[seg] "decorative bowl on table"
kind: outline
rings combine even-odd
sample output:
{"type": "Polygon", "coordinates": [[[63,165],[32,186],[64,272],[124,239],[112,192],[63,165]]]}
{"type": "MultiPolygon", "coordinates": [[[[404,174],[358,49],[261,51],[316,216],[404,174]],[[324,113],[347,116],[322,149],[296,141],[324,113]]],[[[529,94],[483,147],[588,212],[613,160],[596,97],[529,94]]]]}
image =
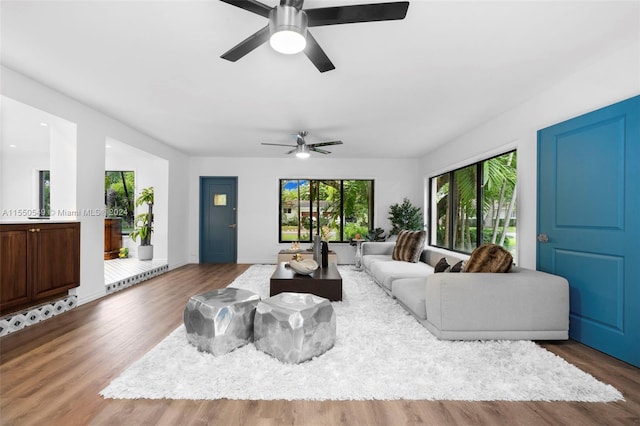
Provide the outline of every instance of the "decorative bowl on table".
{"type": "Polygon", "coordinates": [[[294,260],[289,261],[289,265],[296,273],[304,275],[309,275],[313,273],[319,266],[317,262],[311,259],[301,260],[302,261],[294,260]]]}

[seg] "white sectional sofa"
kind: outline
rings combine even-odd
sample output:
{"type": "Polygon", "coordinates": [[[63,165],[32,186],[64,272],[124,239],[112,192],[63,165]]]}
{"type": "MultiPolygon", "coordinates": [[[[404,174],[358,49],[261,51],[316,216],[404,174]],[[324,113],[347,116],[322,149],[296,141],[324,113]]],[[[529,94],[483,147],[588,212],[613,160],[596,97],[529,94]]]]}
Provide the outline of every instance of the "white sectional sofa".
{"type": "Polygon", "coordinates": [[[461,260],[466,260],[469,256],[457,255],[430,247],[423,250],[419,263],[414,263],[392,260],[394,242],[364,242],[362,246],[362,262],[364,270],[391,296],[395,299],[436,337],[446,340],[568,340],[569,312],[569,286],[567,280],[559,276],[515,266],[507,273],[454,273],[450,272],[434,273],[434,267],[443,256],[451,266],[461,260]]]}

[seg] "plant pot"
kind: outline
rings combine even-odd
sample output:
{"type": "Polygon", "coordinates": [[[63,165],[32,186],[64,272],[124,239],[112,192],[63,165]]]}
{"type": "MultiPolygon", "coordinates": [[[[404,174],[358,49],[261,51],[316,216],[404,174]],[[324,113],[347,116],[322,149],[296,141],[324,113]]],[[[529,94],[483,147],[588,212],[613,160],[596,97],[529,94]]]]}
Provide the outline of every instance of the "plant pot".
{"type": "Polygon", "coordinates": [[[139,246],[138,247],[138,259],[141,260],[152,260],[153,256],[153,245],[141,245],[139,246]]]}

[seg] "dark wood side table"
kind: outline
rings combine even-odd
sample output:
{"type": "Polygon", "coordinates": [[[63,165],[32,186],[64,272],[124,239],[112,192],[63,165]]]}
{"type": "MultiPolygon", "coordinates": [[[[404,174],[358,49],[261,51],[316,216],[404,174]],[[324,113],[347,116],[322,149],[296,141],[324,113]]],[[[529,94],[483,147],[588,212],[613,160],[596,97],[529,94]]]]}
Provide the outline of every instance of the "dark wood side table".
{"type": "Polygon", "coordinates": [[[280,262],[277,267],[270,280],[270,296],[285,292],[309,293],[329,299],[331,301],[342,301],[342,278],[335,263],[330,262],[327,268],[319,268],[310,275],[304,275],[298,274],[284,262],[280,262]]]}

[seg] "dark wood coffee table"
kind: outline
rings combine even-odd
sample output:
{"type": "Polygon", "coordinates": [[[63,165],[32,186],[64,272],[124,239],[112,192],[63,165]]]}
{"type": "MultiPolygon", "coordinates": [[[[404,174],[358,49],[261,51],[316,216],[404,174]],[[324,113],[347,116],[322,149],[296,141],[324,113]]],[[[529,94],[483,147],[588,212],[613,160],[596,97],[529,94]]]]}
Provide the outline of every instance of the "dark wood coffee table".
{"type": "Polygon", "coordinates": [[[270,280],[270,296],[285,292],[309,293],[329,299],[331,301],[342,301],[342,278],[335,263],[330,262],[327,268],[319,268],[310,275],[304,275],[298,274],[285,262],[280,262],[277,267],[270,280]]]}

